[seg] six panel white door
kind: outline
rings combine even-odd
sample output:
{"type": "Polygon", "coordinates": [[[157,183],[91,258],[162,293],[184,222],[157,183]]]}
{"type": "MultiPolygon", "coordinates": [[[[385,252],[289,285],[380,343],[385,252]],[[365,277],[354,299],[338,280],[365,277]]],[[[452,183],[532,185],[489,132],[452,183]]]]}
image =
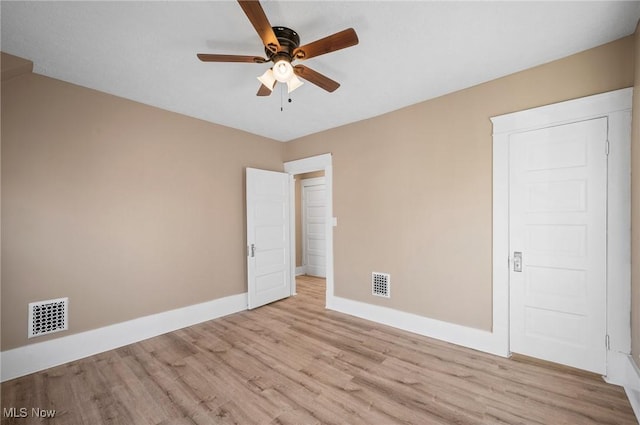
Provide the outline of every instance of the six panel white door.
{"type": "Polygon", "coordinates": [[[326,191],[323,177],[318,178],[302,180],[302,206],[303,238],[303,258],[306,274],[319,277],[326,277],[326,248],[325,231],[326,191]]]}
{"type": "Polygon", "coordinates": [[[510,162],[509,190],[510,202],[510,350],[514,352],[602,374],[606,371],[606,234],[607,158],[606,154],[607,118],[600,118],[511,135],[509,140],[510,162]],[[515,270],[514,252],[522,253],[521,272],[515,270]]]}
{"type": "Polygon", "coordinates": [[[252,309],[271,302],[287,297],[291,295],[290,245],[289,234],[289,211],[290,174],[284,173],[247,168],[246,175],[247,223],[248,308],[252,309]]]}

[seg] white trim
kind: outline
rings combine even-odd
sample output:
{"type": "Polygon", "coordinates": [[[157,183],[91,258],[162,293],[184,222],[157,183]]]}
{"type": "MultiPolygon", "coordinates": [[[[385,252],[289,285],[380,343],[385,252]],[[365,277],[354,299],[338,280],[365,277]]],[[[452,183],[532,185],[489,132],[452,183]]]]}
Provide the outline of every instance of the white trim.
{"type": "Polygon", "coordinates": [[[509,350],[509,275],[508,271],[509,247],[509,230],[508,226],[509,208],[508,188],[509,164],[508,142],[510,134],[600,117],[608,117],[610,149],[608,173],[608,234],[607,249],[608,253],[607,276],[607,332],[609,336],[611,347],[607,354],[607,374],[617,375],[620,369],[618,357],[630,352],[630,170],[630,131],[632,96],[632,87],[491,118],[493,126],[493,331],[501,346],[509,350]]]}
{"type": "Polygon", "coordinates": [[[331,165],[332,161],[332,155],[329,153],[311,157],[285,162],[284,167],[285,172],[294,175],[324,170],[326,167],[331,165]]]}
{"type": "Polygon", "coordinates": [[[493,314],[493,333],[504,352],[509,353],[509,288],[508,284],[509,278],[509,216],[508,212],[509,176],[508,162],[509,158],[508,143],[508,135],[494,135],[493,140],[493,236],[492,240],[493,276],[492,284],[493,290],[492,298],[493,314]]]}
{"type": "Polygon", "coordinates": [[[630,403],[637,420],[638,420],[640,424],[640,390],[635,390],[625,387],[625,392],[630,403]]]}
{"type": "Polygon", "coordinates": [[[414,314],[393,309],[334,296],[331,300],[331,304],[328,308],[340,312],[421,335],[504,357],[506,354],[502,347],[490,332],[437,320],[414,314]]]}
{"type": "Polygon", "coordinates": [[[1,378],[2,382],[120,347],[183,328],[231,314],[246,310],[247,306],[247,293],[242,293],[194,305],[147,316],[89,331],[28,345],[1,352],[1,378]]]}
{"type": "MultiPolygon", "coordinates": [[[[325,222],[326,230],[326,306],[328,307],[334,295],[334,262],[333,239],[333,188],[332,165],[332,155],[329,153],[287,162],[284,163],[284,171],[292,175],[300,174],[317,171],[324,171],[324,175],[326,188],[326,220],[325,222]]],[[[292,262],[291,273],[292,278],[295,282],[295,261],[292,262]]],[[[291,249],[295,254],[295,237],[291,238],[291,249]]],[[[291,224],[291,229],[295,228],[295,214],[290,218],[291,224]]]]}
{"type": "Polygon", "coordinates": [[[296,267],[295,272],[295,276],[305,275],[306,273],[306,266],[304,265],[302,266],[296,267]]]}
{"type": "Polygon", "coordinates": [[[626,381],[623,385],[627,396],[629,400],[635,415],[640,424],[640,370],[629,355],[627,358],[627,364],[626,381]]]}
{"type": "Polygon", "coordinates": [[[608,115],[615,112],[630,110],[633,88],[631,87],[584,97],[506,114],[489,118],[493,124],[493,134],[520,132],[551,126],[560,125],[577,121],[608,115]]]}
{"type": "Polygon", "coordinates": [[[609,356],[608,361],[613,364],[611,368],[608,367],[608,376],[604,378],[606,382],[624,387],[625,392],[636,417],[640,422],[640,370],[630,355],[617,352],[613,352],[615,356],[609,356]]]}
{"type": "Polygon", "coordinates": [[[609,138],[610,147],[608,158],[608,173],[607,194],[608,198],[607,225],[608,240],[607,247],[607,331],[609,338],[611,351],[618,351],[627,354],[631,352],[631,331],[630,326],[631,304],[631,169],[631,92],[629,92],[629,109],[625,111],[619,111],[608,114],[609,138]]]}
{"type": "Polygon", "coordinates": [[[630,354],[623,353],[616,351],[609,351],[607,358],[607,376],[603,377],[606,382],[640,391],[640,373],[633,363],[632,359],[630,354]]]}

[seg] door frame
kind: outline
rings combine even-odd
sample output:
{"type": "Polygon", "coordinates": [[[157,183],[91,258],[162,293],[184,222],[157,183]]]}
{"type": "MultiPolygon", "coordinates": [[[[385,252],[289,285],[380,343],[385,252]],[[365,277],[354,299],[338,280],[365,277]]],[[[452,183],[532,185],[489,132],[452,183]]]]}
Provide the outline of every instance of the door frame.
{"type": "Polygon", "coordinates": [[[624,384],[627,358],[630,352],[631,339],[630,320],[631,303],[630,298],[631,283],[630,274],[630,169],[632,87],[609,92],[490,118],[493,124],[493,336],[495,345],[506,355],[510,355],[509,342],[509,270],[511,262],[509,250],[509,152],[508,145],[511,134],[601,117],[608,117],[608,134],[609,148],[607,178],[607,329],[608,343],[606,378],[611,383],[624,384]]]}
{"type": "MultiPolygon", "coordinates": [[[[325,227],[326,259],[326,291],[325,306],[331,309],[331,304],[334,294],[334,264],[333,241],[333,227],[337,224],[337,220],[333,216],[332,154],[327,153],[297,160],[289,161],[284,163],[284,171],[292,176],[300,174],[318,171],[324,171],[326,193],[325,227]]],[[[295,231],[290,232],[290,243],[291,267],[292,290],[291,295],[296,295],[295,270],[295,231]]],[[[295,191],[293,187],[290,192],[291,200],[291,210],[295,209],[295,191]]],[[[290,222],[291,229],[295,229],[295,211],[290,212],[290,222]]],[[[293,179],[290,184],[294,184],[293,179]]]]}
{"type": "MultiPolygon", "coordinates": [[[[326,189],[325,179],[323,175],[322,177],[309,178],[300,180],[301,209],[300,211],[301,219],[301,229],[302,251],[303,262],[302,266],[306,269],[308,265],[306,261],[307,247],[307,226],[306,226],[308,218],[305,211],[306,204],[306,200],[304,196],[305,188],[322,184],[325,185],[325,191],[326,189]]],[[[325,276],[326,274],[326,264],[325,266],[325,276]]],[[[325,245],[326,243],[326,235],[325,237],[325,245]]],[[[326,223],[326,216],[325,221],[326,223]]],[[[325,259],[326,262],[326,256],[325,259]]]]}

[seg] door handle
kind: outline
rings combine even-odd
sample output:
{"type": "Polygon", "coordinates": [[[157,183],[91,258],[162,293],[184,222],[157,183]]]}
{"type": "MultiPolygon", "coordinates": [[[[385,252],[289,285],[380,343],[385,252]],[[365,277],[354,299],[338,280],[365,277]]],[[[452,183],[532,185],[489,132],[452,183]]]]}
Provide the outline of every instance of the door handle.
{"type": "Polygon", "coordinates": [[[522,252],[514,252],[513,263],[513,271],[516,272],[522,272],[522,252]]]}

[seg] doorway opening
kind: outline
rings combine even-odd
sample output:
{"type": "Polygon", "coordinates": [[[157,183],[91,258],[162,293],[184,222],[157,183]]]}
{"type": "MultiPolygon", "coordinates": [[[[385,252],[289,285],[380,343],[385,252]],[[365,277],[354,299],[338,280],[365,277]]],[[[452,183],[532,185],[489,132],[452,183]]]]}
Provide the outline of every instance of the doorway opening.
{"type": "Polygon", "coordinates": [[[295,210],[296,266],[296,276],[305,275],[324,278],[326,274],[326,241],[325,234],[326,228],[325,224],[326,194],[326,185],[324,175],[324,170],[301,174],[294,176],[295,182],[295,210]]]}
{"type": "MultiPolygon", "coordinates": [[[[324,271],[326,282],[326,307],[329,307],[333,296],[334,287],[333,266],[333,228],[337,223],[333,216],[332,173],[332,154],[323,154],[284,163],[284,171],[291,176],[291,212],[290,216],[291,224],[290,241],[291,269],[292,295],[296,294],[296,270],[301,271],[303,269],[297,269],[296,264],[304,264],[304,259],[298,262],[297,254],[299,245],[303,246],[303,241],[296,242],[298,233],[302,240],[302,232],[293,231],[296,227],[296,219],[299,215],[302,222],[302,214],[297,214],[295,205],[300,196],[296,198],[296,180],[302,182],[302,176],[317,178],[324,178],[324,204],[320,213],[323,219],[320,225],[324,230],[324,247],[315,246],[317,254],[318,250],[324,251],[324,271]],[[294,182],[294,176],[299,176],[294,182]]],[[[304,249],[300,249],[300,255],[304,256],[304,249]]],[[[319,212],[317,210],[313,212],[317,216],[319,212]]],[[[320,195],[316,193],[316,200],[320,195]]],[[[318,225],[314,229],[318,231],[318,225]]]]}

